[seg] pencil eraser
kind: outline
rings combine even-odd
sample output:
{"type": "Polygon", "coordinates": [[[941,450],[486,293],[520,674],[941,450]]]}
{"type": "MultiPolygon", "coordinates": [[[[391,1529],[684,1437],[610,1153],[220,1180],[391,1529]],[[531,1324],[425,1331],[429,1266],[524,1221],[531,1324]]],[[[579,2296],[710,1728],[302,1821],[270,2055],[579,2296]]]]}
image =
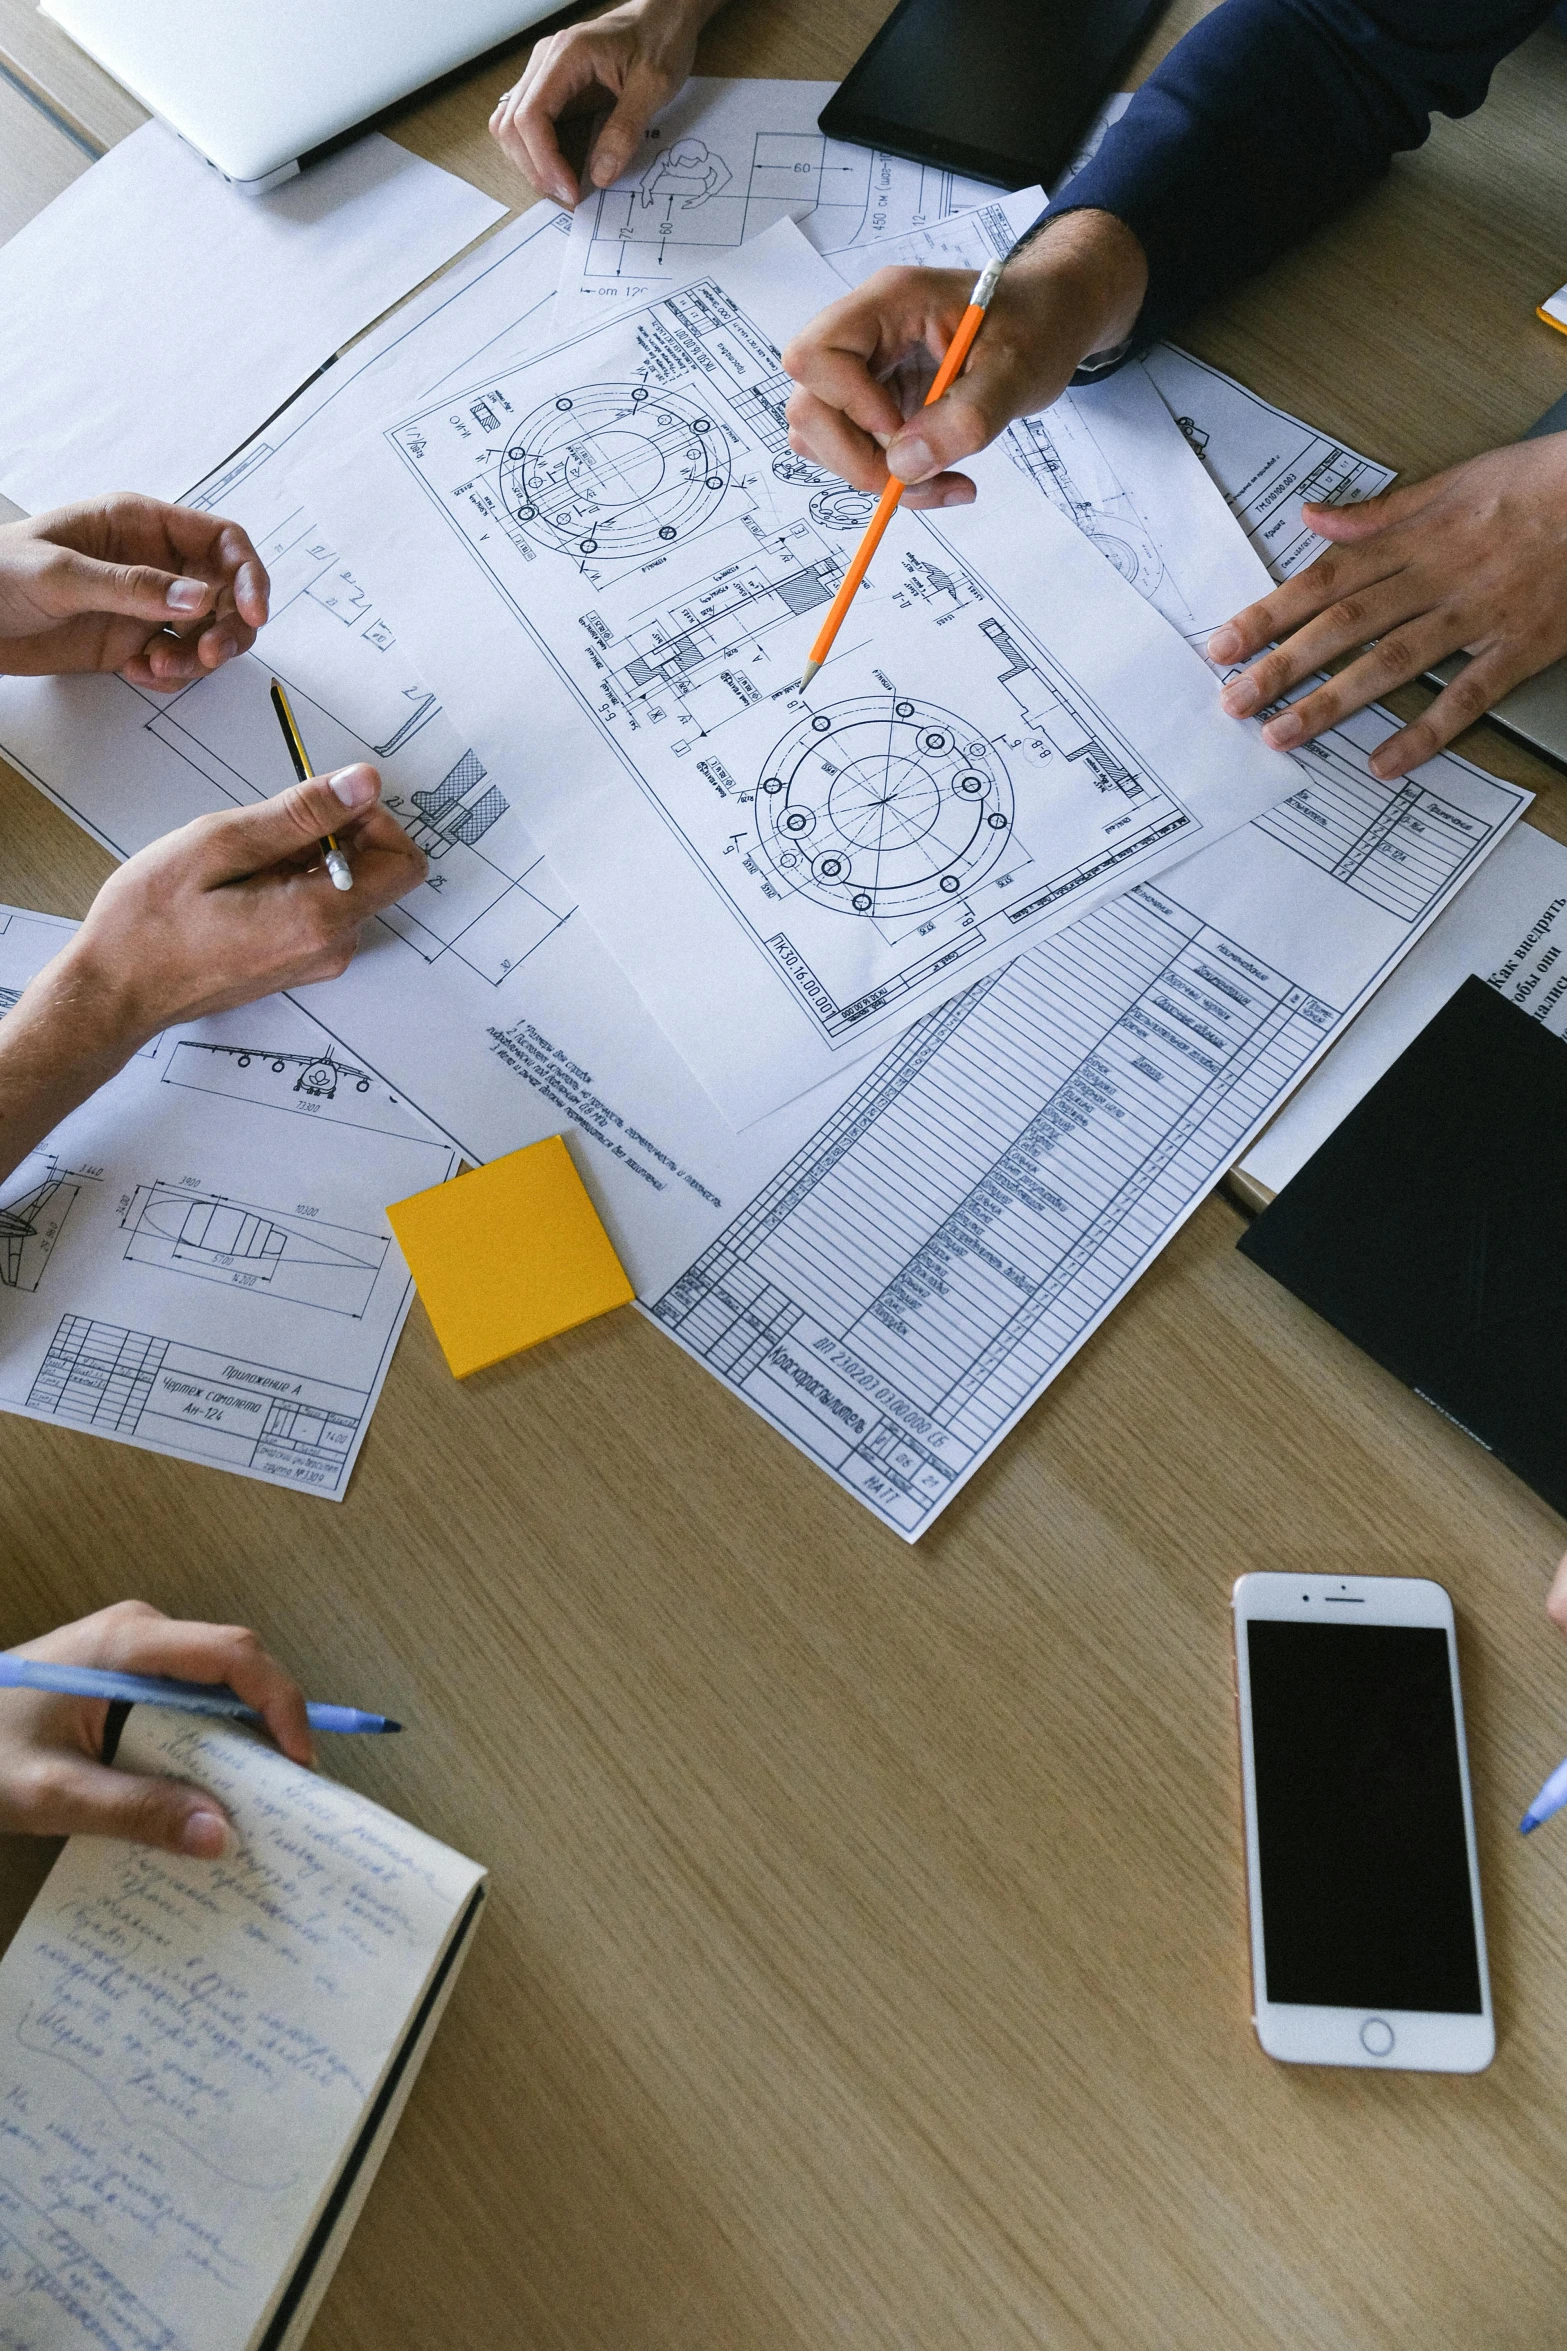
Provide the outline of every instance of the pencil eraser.
{"type": "Polygon", "coordinates": [[[388,1218],[451,1370],[459,1379],[633,1300],[634,1291],[561,1137],[556,1135],[386,1208],[388,1218]]]}

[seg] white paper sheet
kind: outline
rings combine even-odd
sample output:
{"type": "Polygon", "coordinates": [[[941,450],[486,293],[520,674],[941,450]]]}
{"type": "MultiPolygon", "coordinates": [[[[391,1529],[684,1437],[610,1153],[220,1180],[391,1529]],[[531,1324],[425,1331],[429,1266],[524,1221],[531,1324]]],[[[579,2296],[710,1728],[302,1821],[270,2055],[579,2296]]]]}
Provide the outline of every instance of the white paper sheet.
{"type": "Polygon", "coordinates": [[[1315,560],[1327,543],[1305,526],[1300,511],[1304,501],[1351,504],[1378,493],[1392,482],[1395,473],[1267,402],[1231,378],[1171,345],[1156,345],[1141,363],[1219,487],[1274,582],[1289,578],[1315,560]]]}
{"type": "Polygon", "coordinates": [[[1240,1172],[1273,1193],[1281,1190],[1471,974],[1478,975],[1560,1037],[1567,1031],[1567,849],[1529,824],[1517,826],[1482,871],[1433,925],[1390,981],[1246,1154],[1240,1172]]]}
{"type": "Polygon", "coordinates": [[[802,700],[797,677],[869,501],[805,481],[783,435],[778,344],[839,282],[786,221],[680,292],[396,421],[354,463],[309,487],[381,579],[410,582],[403,623],[444,686],[487,768],[529,751],[528,821],[680,1054],[736,1126],[811,1088],[1019,949],[1283,797],[1293,778],[1287,761],[1219,712],[1212,674],[1042,497],[1020,515],[1006,457],[990,451],[974,464],[993,487],[973,508],[897,517],[823,675],[802,700]]]}
{"type": "Polygon", "coordinates": [[[698,1360],[896,1531],[915,1540],[1041,1394],[1197,1207],[1240,1150],[1516,818],[1527,796],[1446,755],[1399,787],[1377,785],[1363,762],[1386,720],[1365,712],[1321,743],[1292,799],[1191,860],[1099,909],[926,1020],[896,1044],[651,1309],[698,1360]]]}
{"type": "Polygon", "coordinates": [[[290,1763],[254,1732],[139,1708],[126,1726],[117,1761],[131,1771],[191,1780],[218,1795],[240,1834],[237,1853],[216,1864],[88,1836],[71,1840],[0,1964],[0,2221],[7,2343],[33,2351],[233,2351],[259,2338],[437,1964],[485,1872],[369,1800],[290,1763]]]}
{"type": "MultiPolygon", "coordinates": [[[[348,1057],[293,1003],[279,998],[162,1035],[0,1182],[0,1408],[334,1499],[342,1499],[414,1293],[382,1211],[386,1204],[451,1176],[457,1156],[404,1101],[348,1057]]],[[[0,1015],[69,937],[75,925],[16,909],[0,909],[0,1015]]]]}
{"type": "MultiPolygon", "coordinates": [[[[1070,952],[1076,926],[1049,949],[977,992],[990,1027],[968,1025],[968,1001],[934,1016],[880,1059],[736,1136],[690,1077],[580,913],[548,927],[504,970],[481,953],[488,855],[502,838],[508,860],[532,856],[509,811],[473,841],[452,838],[433,868],[449,874],[450,946],[380,927],[344,977],[301,998],[347,1056],[422,1107],[477,1161],[562,1130],[643,1299],[674,1294],[682,1341],[903,1534],[917,1534],[1107,1313],[1299,1076],[1301,1032],[1257,1069],[1231,1057],[1232,1086],[1201,1105],[1195,1144],[1179,1121],[1190,1100],[1179,1086],[1156,1184],[1134,1184],[1065,1234],[1056,1269],[1066,1287],[1046,1329],[1021,1319],[996,1337],[950,1461],[899,1451],[906,1407],[893,1402],[869,1451],[830,1464],[813,1408],[799,1415],[744,1353],[746,1316],[724,1326],[711,1246],[724,1233],[736,1264],[796,1178],[855,1145],[845,1175],[846,1220],[789,1227],[788,1297],[829,1294],[839,1262],[863,1285],[881,1234],[892,1237],[884,1278],[911,1264],[951,1209],[950,1126],[929,1118],[915,1080],[948,1088],[963,1121],[977,1066],[1021,1135],[1061,1113],[1060,1160],[1099,1074],[1092,1050],[1068,1053],[1080,1024],[1108,1035],[1125,1011],[1128,972],[1162,973],[1172,940],[1160,927],[1137,963],[1143,893],[1117,902],[1133,945],[1070,952]]],[[[403,740],[381,759],[395,803],[424,822],[414,791],[441,814],[444,781],[466,745],[395,643],[358,552],[322,536],[289,476],[290,457],[324,468],[379,399],[377,385],[469,384],[465,352],[486,352],[546,292],[555,236],[543,207],[459,267],[467,288],[424,297],[307,393],[233,470],[222,503],[267,543],[280,613],[254,655],[162,705],[111,680],[0,681],[0,742],[70,814],[121,854],[195,810],[276,789],[278,748],[265,694],[274,658],[334,757],[371,756],[401,723],[403,740]]],[[[1300,974],[1337,1009],[1388,970],[1528,798],[1444,757],[1406,787],[1376,784],[1360,751],[1386,724],[1369,718],[1296,761],[1296,803],[1168,877],[1163,903],[1187,902],[1236,949],[1300,974]]],[[[932,1286],[923,1324],[967,1367],[968,1292],[932,1286]]],[[[521,802],[529,779],[527,743],[468,792],[521,802]]],[[[532,879],[546,902],[571,905],[543,862],[532,879]]],[[[1150,1003],[1144,1009],[1178,1039],[1187,1032],[1150,1003]]]]}
{"type": "Polygon", "coordinates": [[[837,87],[836,83],[695,76],[648,127],[634,167],[609,189],[587,193],[572,215],[570,243],[563,264],[553,330],[559,338],[577,333],[612,310],[636,306],[787,218],[795,220],[818,251],[869,243],[983,202],[993,191],[983,183],[873,149],[823,137],[816,119],[837,87]]]}
{"type": "MultiPolygon", "coordinates": [[[[1067,392],[1049,409],[1013,423],[999,444],[1017,468],[1199,652],[1214,628],[1271,585],[1267,574],[1218,486],[1171,415],[1143,364],[1134,361],[1090,388],[1067,392]]],[[[847,284],[858,284],[883,266],[981,268],[1033,223],[1041,208],[1042,192],[1031,188],[899,238],[829,256],[832,268],[847,284]]],[[[932,369],[913,372],[901,390],[909,414],[927,390],[932,369]]]]}
{"type": "Polygon", "coordinates": [[[502,204],[377,134],[367,137],[263,198],[239,195],[164,126],[152,121],[125,138],[0,250],[0,490],[31,512],[119,488],[175,499],[247,439],[332,353],[505,213],[502,204]]]}

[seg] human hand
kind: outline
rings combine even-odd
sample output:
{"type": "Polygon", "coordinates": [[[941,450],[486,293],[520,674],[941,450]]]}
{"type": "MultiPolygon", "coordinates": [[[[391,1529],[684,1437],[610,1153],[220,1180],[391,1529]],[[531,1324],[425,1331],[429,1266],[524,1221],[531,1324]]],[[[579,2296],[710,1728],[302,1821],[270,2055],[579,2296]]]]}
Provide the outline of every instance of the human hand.
{"type": "Polygon", "coordinates": [[[231,1008],[280,990],[338,976],[351,960],[362,922],[405,895],[425,877],[427,859],[379,803],[380,776],[362,763],[290,789],[252,807],[200,818],[148,845],[105,882],[75,937],[33,985],[52,975],[73,994],[84,1029],[108,1025],[117,1046],[132,1050],[168,1026],[231,1008]],[[330,831],[350,857],[354,888],[338,892],[322,862],[318,841],[330,831]]]}
{"type": "Polygon", "coordinates": [[[1033,240],[1003,273],[970,358],[944,398],[906,420],[887,378],[922,351],[939,362],[958,328],[976,279],[969,271],[901,268],[883,270],[817,316],[785,349],[782,363],[798,385],[787,406],[790,447],[863,490],[880,493],[890,474],[911,485],[903,503],[919,509],[972,502],[975,485],[954,464],[989,444],[1015,417],[1035,413],[1056,400],[1085,356],[1123,341],[1133,330],[1146,287],[1147,267],[1141,244],[1125,225],[1108,213],[1082,210],[1064,215],[1033,240]]]}
{"type": "Polygon", "coordinates": [[[649,121],[677,92],[691,73],[699,32],[722,0],[626,0],[626,4],[549,36],[535,45],[521,80],[498,101],[488,128],[505,153],[542,192],[570,210],[582,193],[560,147],[554,124],[560,119],[614,108],[597,134],[585,171],[585,183],[601,189],[616,180],[630,165],[649,121]]]}
{"type": "Polygon", "coordinates": [[[1439,475],[1342,509],[1309,505],[1302,510],[1311,529],[1336,544],[1306,570],[1228,622],[1208,640],[1209,659],[1226,665],[1278,643],[1222,691],[1222,707],[1238,718],[1262,709],[1335,656],[1367,646],[1347,667],[1266,724],[1263,738],[1278,748],[1295,747],[1461,648],[1474,657],[1419,718],[1386,739],[1370,757],[1372,773],[1391,781],[1431,757],[1519,682],[1567,653],[1567,435],[1553,435],[1488,453],[1439,475]]]}
{"type": "MultiPolygon", "coordinates": [[[[106,1702],[0,1688],[0,1829],[54,1836],[88,1834],[114,1837],[200,1858],[219,1858],[231,1847],[233,1832],[219,1800],[189,1783],[126,1773],[101,1764],[106,1702]]],[[[281,1751],[302,1766],[315,1761],[303,1697],[295,1684],[248,1629],[173,1620],[145,1603],[127,1600],[18,1647],[16,1655],[52,1662],[227,1685],[261,1714],[281,1751]]]]}
{"type": "Polygon", "coordinates": [[[0,674],[35,675],[90,671],[117,672],[133,685],[170,692],[248,649],[268,615],[269,579],[247,535],[238,525],[189,509],[130,494],[68,506],[0,527],[0,674]]]}

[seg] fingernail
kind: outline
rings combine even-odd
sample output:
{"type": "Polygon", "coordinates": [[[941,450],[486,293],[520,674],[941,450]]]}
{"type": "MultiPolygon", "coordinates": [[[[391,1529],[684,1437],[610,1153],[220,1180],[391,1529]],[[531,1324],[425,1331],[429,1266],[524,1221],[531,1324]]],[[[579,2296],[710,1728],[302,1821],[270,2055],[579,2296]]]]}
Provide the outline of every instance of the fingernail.
{"type": "Polygon", "coordinates": [[[907,483],[919,482],[936,469],[936,460],[929,446],[918,436],[907,436],[895,440],[887,452],[889,469],[897,478],[907,483]]]}
{"type": "Polygon", "coordinates": [[[591,168],[591,175],[596,185],[602,187],[609,185],[618,176],[621,167],[617,158],[610,155],[602,155],[594,158],[591,168]]]}
{"type": "Polygon", "coordinates": [[[1275,748],[1284,748],[1301,737],[1305,730],[1304,721],[1295,710],[1287,710],[1268,723],[1263,730],[1263,739],[1275,748]]]}
{"type": "Polygon", "coordinates": [[[1230,715],[1238,717],[1245,716],[1260,706],[1261,694],[1255,679],[1248,673],[1230,681],[1223,689],[1220,696],[1221,706],[1230,715]]]}
{"type": "Polygon", "coordinates": [[[358,764],[332,775],[328,780],[333,793],[345,807],[354,808],[365,806],[377,797],[378,781],[375,771],[366,764],[358,764]]]}
{"type": "Polygon", "coordinates": [[[181,1831],[180,1850],[194,1857],[219,1858],[231,1850],[233,1842],[232,1830],[224,1815],[210,1810],[196,1809],[187,1816],[181,1831]]]}
{"type": "Polygon", "coordinates": [[[181,611],[197,611],[208,601],[208,590],[204,582],[189,578],[176,578],[169,586],[166,593],[166,602],[169,608],[181,611]]]}
{"type": "Polygon", "coordinates": [[[1211,635],[1207,647],[1208,657],[1213,661],[1221,663],[1238,658],[1243,650],[1243,643],[1238,631],[1226,624],[1211,635]]]}
{"type": "Polygon", "coordinates": [[[952,485],[943,491],[939,500],[939,505],[944,508],[948,507],[965,506],[974,501],[975,492],[972,486],[952,485]]]}

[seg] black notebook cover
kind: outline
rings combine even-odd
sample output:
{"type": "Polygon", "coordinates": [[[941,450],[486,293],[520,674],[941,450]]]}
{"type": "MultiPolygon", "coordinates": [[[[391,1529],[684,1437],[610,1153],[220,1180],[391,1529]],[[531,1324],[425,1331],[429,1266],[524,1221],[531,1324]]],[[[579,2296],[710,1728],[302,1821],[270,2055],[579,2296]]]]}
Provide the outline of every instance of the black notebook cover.
{"type": "Polygon", "coordinates": [[[1481,1441],[1559,1511],[1567,1512],[1567,1045],[1476,977],[1469,979],[1240,1239],[1241,1250],[1368,1353],[1481,1441]]]}

